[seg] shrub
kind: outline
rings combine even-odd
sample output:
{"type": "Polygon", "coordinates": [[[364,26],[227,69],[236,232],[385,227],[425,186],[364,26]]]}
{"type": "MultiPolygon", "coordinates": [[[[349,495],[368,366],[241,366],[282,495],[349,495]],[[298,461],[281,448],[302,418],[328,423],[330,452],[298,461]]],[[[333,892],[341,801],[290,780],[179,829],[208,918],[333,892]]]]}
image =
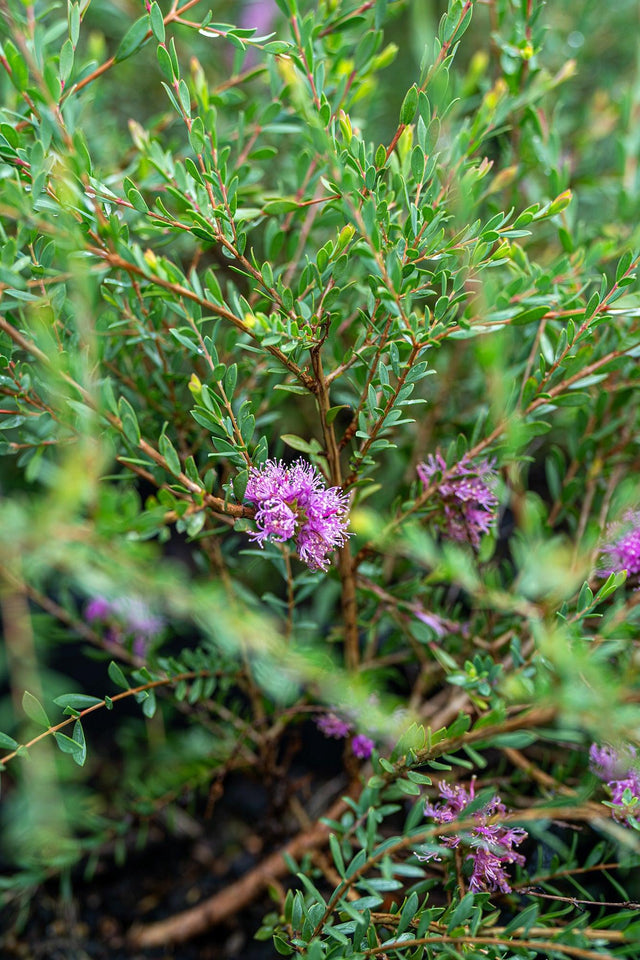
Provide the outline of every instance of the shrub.
{"type": "Polygon", "coordinates": [[[279,1],[229,13],[241,26],[220,23],[192,0],[133,11],[123,28],[111,3],[8,3],[3,7],[0,145],[2,244],[0,271],[2,604],[7,695],[3,702],[5,907],[28,930],[31,894],[59,875],[67,899],[107,861],[119,865],[151,826],[179,836],[180,813],[205,823],[234,777],[246,792],[263,783],[277,826],[260,859],[235,883],[168,918],[127,915],[131,950],[186,940],[244,907],[271,883],[275,905],[257,934],[282,954],[308,957],[637,956],[640,940],[625,877],[637,860],[638,571],[637,174],[634,85],[605,93],[632,4],[597,15],[587,4],[451,0],[439,19],[427,4],[279,1]],[[299,790],[301,768],[322,799],[315,804],[299,790]],[[343,760],[320,752],[344,740],[343,760]],[[579,49],[582,74],[566,54],[579,49]]]}

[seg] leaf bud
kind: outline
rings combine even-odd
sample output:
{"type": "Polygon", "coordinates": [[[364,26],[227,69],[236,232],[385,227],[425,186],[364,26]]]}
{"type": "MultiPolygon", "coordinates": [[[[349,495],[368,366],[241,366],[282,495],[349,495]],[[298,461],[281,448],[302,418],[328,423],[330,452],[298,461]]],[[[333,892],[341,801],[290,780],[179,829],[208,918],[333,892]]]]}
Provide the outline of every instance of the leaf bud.
{"type": "Polygon", "coordinates": [[[559,194],[551,203],[547,211],[547,215],[550,216],[557,214],[566,209],[571,202],[572,198],[572,194],[571,190],[566,190],[559,194]]]}
{"type": "Polygon", "coordinates": [[[190,381],[189,380],[188,388],[195,400],[198,401],[201,399],[202,388],[202,384],[200,380],[195,373],[192,373],[190,381]]]}
{"type": "Polygon", "coordinates": [[[158,264],[158,260],[156,255],[154,251],[149,248],[147,248],[144,253],[144,259],[146,263],[152,270],[156,270],[158,264]]]}
{"type": "Polygon", "coordinates": [[[334,251],[334,256],[342,252],[354,236],[355,232],[355,228],[350,224],[346,224],[341,230],[337,239],[334,251]]]}
{"type": "Polygon", "coordinates": [[[353,133],[350,119],[343,109],[340,109],[338,116],[339,123],[343,137],[347,146],[350,144],[353,133]]]}
{"type": "Polygon", "coordinates": [[[395,43],[391,42],[376,56],[372,59],[372,70],[377,71],[385,68],[391,64],[395,59],[399,48],[395,43]]]}

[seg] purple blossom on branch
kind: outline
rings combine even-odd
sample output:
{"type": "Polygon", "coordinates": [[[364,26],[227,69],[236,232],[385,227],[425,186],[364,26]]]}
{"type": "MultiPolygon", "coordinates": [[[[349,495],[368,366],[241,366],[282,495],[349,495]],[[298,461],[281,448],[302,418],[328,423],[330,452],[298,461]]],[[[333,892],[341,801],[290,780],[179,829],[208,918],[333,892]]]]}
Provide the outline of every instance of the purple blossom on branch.
{"type": "Polygon", "coordinates": [[[113,612],[111,603],[103,597],[99,596],[90,600],[85,609],[84,617],[87,622],[91,624],[97,621],[101,621],[107,619],[113,612]]]}
{"type": "Polygon", "coordinates": [[[609,542],[603,546],[603,566],[599,573],[608,577],[611,573],[626,571],[628,577],[640,575],[640,511],[627,511],[624,516],[622,522],[611,524],[607,529],[607,535],[609,542]]]}
{"type": "Polygon", "coordinates": [[[437,482],[437,490],[441,503],[441,514],[435,520],[436,525],[443,535],[457,542],[469,542],[477,549],[481,536],[489,531],[496,523],[498,500],[494,491],[497,481],[497,476],[494,470],[495,461],[483,460],[475,464],[466,456],[448,471],[445,461],[440,452],[428,455],[426,462],[417,464],[418,477],[425,487],[429,486],[439,474],[449,473],[448,478],[437,482]]]}
{"type": "Polygon", "coordinates": [[[110,601],[100,595],[91,599],[85,608],[84,615],[86,621],[90,624],[107,628],[104,634],[105,639],[112,643],[120,643],[130,639],[132,652],[143,659],[149,645],[161,630],[164,624],[163,619],[153,615],[144,601],[138,598],[125,597],[110,601]]]}
{"type": "MultiPolygon", "coordinates": [[[[508,812],[497,794],[481,809],[470,815],[475,825],[460,834],[444,834],[438,837],[442,845],[450,849],[461,847],[468,850],[465,859],[471,860],[473,865],[469,886],[470,891],[475,892],[484,890],[510,892],[509,878],[505,870],[505,865],[515,863],[524,865],[525,857],[513,849],[525,839],[527,832],[522,828],[508,828],[489,821],[496,816],[503,816],[508,812]]],[[[437,804],[426,802],[424,815],[430,817],[438,824],[446,824],[465,818],[465,810],[475,796],[474,780],[467,789],[460,783],[452,786],[443,781],[438,784],[441,802],[437,804]]],[[[429,852],[423,854],[415,853],[419,860],[439,860],[438,854],[429,852]]]]}
{"type": "MultiPolygon", "coordinates": [[[[344,719],[337,712],[330,712],[319,717],[316,721],[317,727],[327,738],[345,739],[351,735],[355,726],[350,722],[344,719]]],[[[373,740],[364,734],[356,734],[351,741],[351,748],[354,755],[360,759],[368,759],[372,754],[375,744],[373,740]]]]}
{"type": "Polygon", "coordinates": [[[365,735],[359,734],[353,738],[351,746],[354,755],[361,759],[368,759],[371,755],[375,746],[374,741],[365,735]]]}
{"type": "Polygon", "coordinates": [[[323,479],[312,465],[301,459],[289,467],[284,466],[281,461],[268,460],[258,468],[251,467],[245,494],[246,499],[256,504],[255,520],[258,530],[249,534],[262,547],[265,541],[279,542],[294,539],[301,560],[311,568],[326,571],[329,566],[329,555],[338,547],[344,545],[348,536],[348,496],[337,487],[326,488],[323,479]]]}
{"type": "Polygon", "coordinates": [[[610,791],[612,807],[612,816],[619,822],[626,822],[629,816],[640,815],[640,774],[633,764],[636,760],[636,750],[630,744],[624,751],[617,751],[609,745],[597,746],[594,742],[589,751],[591,771],[604,782],[610,791]]]}
{"type": "Polygon", "coordinates": [[[332,712],[318,718],[316,722],[319,730],[328,738],[343,739],[347,737],[351,731],[351,725],[336,714],[332,712]]]}

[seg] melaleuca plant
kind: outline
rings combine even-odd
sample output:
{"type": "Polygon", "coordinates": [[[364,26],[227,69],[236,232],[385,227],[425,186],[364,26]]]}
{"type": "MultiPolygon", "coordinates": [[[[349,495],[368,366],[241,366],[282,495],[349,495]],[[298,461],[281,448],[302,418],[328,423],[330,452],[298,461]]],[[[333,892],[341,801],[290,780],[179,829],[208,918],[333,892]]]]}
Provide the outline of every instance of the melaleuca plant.
{"type": "Polygon", "coordinates": [[[122,12],[108,1],[27,4],[5,0],[0,29],[0,451],[3,461],[0,531],[6,698],[2,701],[4,906],[28,931],[32,894],[59,875],[66,895],[82,898],[100,864],[121,863],[150,827],[166,831],[232,808],[227,781],[266,790],[259,858],[240,878],[172,915],[126,916],[132,951],[188,940],[270,892],[275,902],[258,933],[281,954],[310,957],[632,957],[640,953],[634,888],[623,887],[638,860],[637,655],[640,526],[637,488],[638,372],[637,87],[625,72],[618,99],[605,92],[618,38],[625,57],[631,2],[597,15],[588,4],[463,0],[439,3],[279,0],[275,3],[148,2],[122,12]],[[300,792],[300,764],[318,798],[300,792]],[[599,40],[602,17],[616,40],[599,40]]]}

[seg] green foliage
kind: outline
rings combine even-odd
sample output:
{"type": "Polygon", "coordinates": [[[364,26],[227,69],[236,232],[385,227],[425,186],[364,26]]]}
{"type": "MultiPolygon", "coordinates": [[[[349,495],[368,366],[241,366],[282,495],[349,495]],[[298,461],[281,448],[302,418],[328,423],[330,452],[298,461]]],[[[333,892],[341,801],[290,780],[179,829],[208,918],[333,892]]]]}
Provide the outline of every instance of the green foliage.
{"type": "MultiPolygon", "coordinates": [[[[12,874],[0,882],[5,904],[24,901],[47,877],[116,857],[156,819],[181,811],[187,795],[213,804],[233,771],[293,795],[292,742],[316,734],[310,721],[325,706],[376,743],[369,770],[346,748],[340,801],[311,812],[283,854],[292,882],[258,932],[280,955],[310,958],[472,956],[638,956],[638,937],[623,867],[637,864],[637,799],[630,787],[619,802],[590,802],[586,755],[589,742],[638,743],[637,569],[606,571],[603,550],[637,508],[638,354],[638,85],[629,37],[630,0],[604,12],[590,4],[460,0],[438,3],[278,0],[271,29],[260,36],[231,4],[150,4],[144,12],[98,0],[92,5],[7,2],[0,31],[0,319],[0,601],[6,639],[1,668],[11,694],[0,705],[6,861],[12,874]],[[255,468],[300,455],[350,498],[350,536],[327,573],[301,563],[289,539],[255,544],[256,502],[244,496],[255,468]],[[478,796],[453,822],[466,843],[495,788],[538,845],[510,875],[511,893],[470,889],[471,858],[443,841],[446,831],[423,814],[439,783],[474,783],[478,796]],[[489,477],[498,513],[477,538],[451,533],[451,499],[470,464],[489,477]],[[613,856],[623,865],[608,877],[608,913],[589,884],[613,856]],[[573,823],[605,838],[587,855],[573,844],[573,823]],[[118,741],[123,769],[112,775],[107,744],[118,741]],[[426,480],[415,469],[438,455],[438,469],[426,480]],[[308,852],[327,843],[331,859],[308,852]]],[[[153,946],[152,925],[132,935],[138,947],[153,946]]]]}

